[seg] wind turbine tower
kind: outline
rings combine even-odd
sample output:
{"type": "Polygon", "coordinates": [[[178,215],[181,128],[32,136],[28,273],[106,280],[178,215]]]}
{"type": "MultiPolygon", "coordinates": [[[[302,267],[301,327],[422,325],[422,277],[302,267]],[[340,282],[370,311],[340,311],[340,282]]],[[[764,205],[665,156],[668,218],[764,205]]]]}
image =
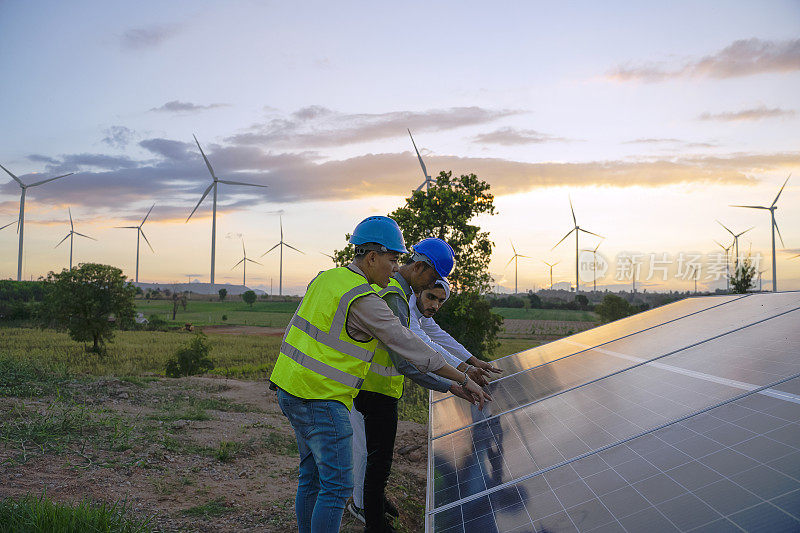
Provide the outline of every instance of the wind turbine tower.
{"type": "Polygon", "coordinates": [[[23,246],[24,224],[24,211],[26,192],[28,188],[34,187],[74,174],[70,173],[50,178],[26,185],[19,178],[1,165],[0,166],[3,170],[13,178],[21,188],[20,205],[17,229],[19,236],[18,261],[17,281],[22,281],[23,246]]]}
{"type": "Polygon", "coordinates": [[[550,250],[554,249],[574,231],[575,233],[575,254],[576,295],[579,290],[579,235],[581,231],[604,239],[602,236],[579,227],[570,198],[569,201],[573,219],[574,227],[550,250]]]}
{"type": "Polygon", "coordinates": [[[283,237],[282,220],[282,216],[280,219],[280,241],[275,245],[271,248],[265,252],[259,257],[262,257],[270,252],[276,248],[280,246],[279,273],[279,296],[282,295],[282,266],[283,250],[283,246],[285,246],[300,253],[304,254],[305,253],[284,242],[283,237]]]}
{"type": "Polygon", "coordinates": [[[733,247],[733,243],[727,247],[715,240],[714,242],[719,246],[725,251],[726,267],[726,290],[729,290],[730,286],[729,283],[730,283],[729,260],[729,250],[733,247]]]}
{"type": "Polygon", "coordinates": [[[237,263],[232,268],[232,270],[236,268],[239,264],[243,264],[243,286],[247,287],[246,286],[246,265],[248,261],[263,266],[262,264],[247,257],[246,253],[244,240],[242,239],[243,254],[243,258],[237,263]]]}
{"type": "Polygon", "coordinates": [[[431,177],[428,173],[425,165],[418,150],[411,134],[410,129],[406,131],[408,131],[415,149],[420,164],[423,171],[424,179],[423,183],[416,188],[415,191],[420,191],[424,186],[427,193],[430,186],[433,181],[431,177]]]}
{"type": "Polygon", "coordinates": [[[79,233],[74,230],[74,225],[73,220],[71,214],[71,210],[69,207],[68,210],[70,221],[70,232],[54,247],[56,248],[62,244],[69,237],[70,241],[69,270],[72,270],[73,266],[73,245],[74,235],[76,235],[96,241],[98,239],[79,233]]]}
{"type": "Polygon", "coordinates": [[[735,256],[735,269],[738,268],[739,253],[738,238],[745,233],[753,229],[753,226],[744,231],[737,234],[732,231],[723,224],[718,220],[716,221],[727,231],[731,234],[734,240],[735,256]]]}
{"type": "Polygon", "coordinates": [[[212,182],[205,190],[200,200],[187,218],[187,223],[208,194],[213,188],[212,223],[211,254],[210,283],[214,286],[215,274],[215,246],[216,224],[217,191],[219,183],[231,185],[237,185],[261,187],[266,188],[266,185],[253,184],[220,179],[216,175],[208,159],[199,144],[195,136],[193,135],[195,141],[199,149],[212,178],[212,182]]]}
{"type": "Polygon", "coordinates": [[[791,175],[789,174],[774,200],[769,207],[762,206],[742,205],[735,205],[731,207],[737,207],[757,209],[767,210],[770,212],[771,220],[771,231],[772,253],[772,274],[773,278],[772,287],[773,292],[777,292],[777,274],[776,263],[775,240],[775,232],[777,231],[782,244],[785,246],[775,219],[775,211],[777,208],[777,202],[781,194],[791,175]]]}
{"type": "Polygon", "coordinates": [[[596,259],[597,251],[602,241],[593,249],[583,249],[582,251],[592,252],[593,256],[593,292],[596,292],[596,283],[597,267],[597,263],[596,259]]]}
{"type": "Polygon", "coordinates": [[[506,268],[513,260],[515,263],[515,291],[514,295],[518,293],[518,258],[522,257],[523,258],[529,258],[529,256],[523,255],[517,253],[514,247],[513,242],[510,241],[514,254],[506,265],[506,268]]]}
{"type": "Polygon", "coordinates": [[[550,287],[551,291],[553,287],[553,267],[560,263],[558,262],[551,264],[545,261],[542,262],[545,264],[549,267],[550,273],[550,287]]]}
{"type": "Polygon", "coordinates": [[[145,223],[155,204],[153,204],[142,221],[138,226],[133,226],[117,227],[115,228],[122,229],[136,229],[137,231],[136,265],[135,272],[135,282],[138,283],[139,263],[140,237],[143,237],[153,253],[155,252],[152,247],[142,229],[143,224],[145,223]]]}

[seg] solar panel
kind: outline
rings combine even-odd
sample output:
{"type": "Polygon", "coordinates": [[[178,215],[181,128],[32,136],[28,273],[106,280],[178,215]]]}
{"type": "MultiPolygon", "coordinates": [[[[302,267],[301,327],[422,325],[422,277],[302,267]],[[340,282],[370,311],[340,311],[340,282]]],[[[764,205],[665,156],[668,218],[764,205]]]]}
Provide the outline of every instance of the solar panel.
{"type": "MultiPolygon", "coordinates": [[[[725,295],[707,297],[689,298],[660,307],[650,311],[633,315],[603,326],[582,332],[564,339],[551,342],[539,347],[496,359],[493,363],[504,371],[507,376],[584,350],[570,341],[593,346],[630,335],[667,322],[689,316],[748,296],[746,295],[725,295]]],[[[452,396],[448,393],[433,392],[432,401],[437,401],[452,396]]]]}
{"type": "MultiPolygon", "coordinates": [[[[466,501],[459,501],[428,516],[428,527],[442,533],[479,531],[483,533],[535,531],[560,532],[593,531],[773,531],[800,531],[800,404],[748,392],[738,399],[601,450],[543,472],[485,491],[466,501]],[[755,419],[768,421],[754,426],[755,419]]],[[[792,388],[800,388],[800,377],[787,382],[792,388]]]]}
{"type": "MultiPolygon", "coordinates": [[[[791,447],[785,440],[800,437],[786,422],[800,410],[800,379],[760,388],[800,373],[800,293],[751,296],[697,315],[697,320],[676,321],[537,368],[521,375],[535,376],[540,395],[526,396],[529,406],[513,398],[519,392],[509,387],[495,397],[506,403],[488,416],[467,410],[468,419],[452,400],[434,403],[431,408],[432,436],[429,449],[428,528],[437,531],[470,531],[479,526],[489,531],[546,530],[551,531],[636,530],[636,520],[652,520],[670,530],[685,530],[719,521],[714,527],[732,526],[755,516],[781,531],[785,513],[791,498],[781,507],[767,497],[749,506],[736,505],[736,513],[751,510],[740,516],[707,503],[721,494],[739,494],[738,489],[709,483],[703,498],[691,488],[664,501],[654,502],[630,515],[612,510],[599,493],[584,501],[587,483],[610,483],[618,472],[600,460],[613,449],[626,450],[624,441],[636,437],[635,450],[658,470],[652,477],[686,464],[689,453],[659,446],[647,451],[645,443],[659,443],[645,436],[652,434],[682,436],[686,427],[712,419],[703,411],[723,402],[732,403],[712,409],[716,417],[731,422],[732,405],[763,406],[736,419],[744,430],[734,430],[724,424],[698,431],[707,442],[693,436],[679,438],[686,450],[711,442],[730,447],[739,436],[779,449],[760,437],[777,429],[769,438],[791,447]],[[546,480],[552,494],[531,496],[529,485],[546,480]],[[551,477],[567,478],[573,471],[580,478],[552,487],[551,477]],[[695,517],[681,522],[670,509],[670,504],[695,517]],[[435,433],[456,417],[465,427],[435,433]],[[672,353],[653,349],[688,342],[672,353]],[[698,501],[715,512],[710,514],[698,501]]],[[[783,463],[786,476],[796,483],[790,463],[783,463]]],[[[618,487],[613,491],[630,491],[632,487],[618,487]]],[[[630,486],[638,482],[623,477],[630,486]]]]}
{"type": "Polygon", "coordinates": [[[494,381],[486,388],[495,399],[481,411],[460,399],[453,397],[434,402],[431,407],[436,413],[432,420],[432,435],[436,437],[472,423],[476,420],[499,414],[577,385],[626,368],[643,361],[668,354],[695,344],[800,306],[800,297],[795,293],[780,293],[776,295],[755,295],[716,307],[711,314],[707,312],[680,319],[594,347],[568,338],[561,342],[584,350],[568,356],[494,381]],[[764,305],[764,298],[770,298],[770,306],[764,305]]]}

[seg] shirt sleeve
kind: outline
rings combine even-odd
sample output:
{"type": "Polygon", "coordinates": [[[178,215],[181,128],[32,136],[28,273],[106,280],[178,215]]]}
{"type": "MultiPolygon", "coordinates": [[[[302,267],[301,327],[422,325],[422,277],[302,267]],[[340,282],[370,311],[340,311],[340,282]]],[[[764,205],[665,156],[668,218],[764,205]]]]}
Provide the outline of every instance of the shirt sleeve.
{"type": "Polygon", "coordinates": [[[359,335],[363,338],[364,333],[381,341],[387,348],[408,361],[418,368],[420,372],[426,372],[438,370],[447,364],[443,356],[425,343],[409,329],[402,325],[400,321],[392,312],[385,301],[376,294],[371,294],[360,298],[351,304],[346,327],[351,336],[359,335]]]}
{"type": "Polygon", "coordinates": [[[451,335],[446,332],[431,318],[422,317],[420,320],[420,327],[432,340],[443,348],[462,363],[473,356],[464,346],[454,339],[451,335]]]}
{"type": "Polygon", "coordinates": [[[435,350],[443,355],[446,362],[452,366],[456,367],[464,361],[454,356],[447,350],[439,344],[431,339],[429,335],[422,329],[419,318],[414,317],[412,313],[412,319],[410,323],[410,328],[418,337],[435,350]]]}

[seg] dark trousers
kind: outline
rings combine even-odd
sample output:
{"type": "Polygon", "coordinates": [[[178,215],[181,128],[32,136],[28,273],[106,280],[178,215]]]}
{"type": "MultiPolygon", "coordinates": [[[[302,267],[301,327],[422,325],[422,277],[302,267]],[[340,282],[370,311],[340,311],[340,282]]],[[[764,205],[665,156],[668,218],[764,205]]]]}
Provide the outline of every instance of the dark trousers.
{"type": "Polygon", "coordinates": [[[367,463],[364,481],[364,510],[366,522],[365,533],[382,533],[385,527],[384,506],[385,489],[391,469],[398,417],[398,399],[383,394],[361,390],[354,400],[354,407],[364,416],[367,454],[367,463]]]}

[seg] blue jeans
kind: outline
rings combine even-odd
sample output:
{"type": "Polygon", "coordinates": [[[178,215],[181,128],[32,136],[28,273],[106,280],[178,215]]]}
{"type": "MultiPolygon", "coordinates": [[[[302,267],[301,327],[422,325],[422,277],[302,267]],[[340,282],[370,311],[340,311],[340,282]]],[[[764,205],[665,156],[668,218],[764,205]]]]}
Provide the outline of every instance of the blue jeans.
{"type": "Polygon", "coordinates": [[[340,402],[332,400],[307,400],[294,396],[279,388],[277,392],[279,406],[292,425],[296,436],[300,458],[299,477],[295,506],[299,533],[335,533],[339,531],[346,501],[353,489],[352,472],[352,431],[347,408],[340,402]]]}

